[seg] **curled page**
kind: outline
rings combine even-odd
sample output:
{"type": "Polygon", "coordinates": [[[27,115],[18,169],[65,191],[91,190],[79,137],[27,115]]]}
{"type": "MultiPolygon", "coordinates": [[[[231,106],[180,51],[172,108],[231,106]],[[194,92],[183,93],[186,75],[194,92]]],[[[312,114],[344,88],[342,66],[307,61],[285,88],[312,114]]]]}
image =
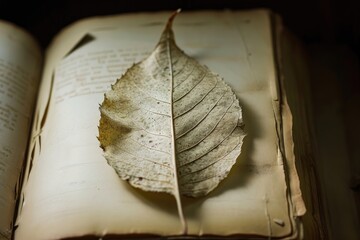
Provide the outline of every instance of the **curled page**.
{"type": "Polygon", "coordinates": [[[19,179],[25,156],[31,126],[33,109],[40,77],[41,65],[42,60],[40,50],[38,46],[31,36],[12,24],[0,21],[0,211],[1,215],[0,220],[0,238],[11,239],[13,222],[16,204],[20,191],[19,179]]]}

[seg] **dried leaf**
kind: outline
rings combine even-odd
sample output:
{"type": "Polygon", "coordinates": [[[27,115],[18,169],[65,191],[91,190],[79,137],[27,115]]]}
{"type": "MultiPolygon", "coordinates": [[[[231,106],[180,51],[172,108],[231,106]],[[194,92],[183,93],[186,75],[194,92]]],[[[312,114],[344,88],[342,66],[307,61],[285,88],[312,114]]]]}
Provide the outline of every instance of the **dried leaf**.
{"type": "Polygon", "coordinates": [[[147,191],[166,192],[174,195],[177,201],[180,215],[183,221],[181,206],[180,194],[193,197],[203,196],[215,188],[221,180],[225,178],[239,155],[243,138],[241,109],[235,95],[220,77],[182,52],[175,43],[174,36],[171,28],[176,12],[170,18],[157,46],[149,57],[134,65],[112,86],[112,90],[106,93],[105,98],[100,108],[101,112],[101,117],[99,129],[99,140],[104,151],[105,158],[121,178],[128,181],[132,185],[147,191]]]}

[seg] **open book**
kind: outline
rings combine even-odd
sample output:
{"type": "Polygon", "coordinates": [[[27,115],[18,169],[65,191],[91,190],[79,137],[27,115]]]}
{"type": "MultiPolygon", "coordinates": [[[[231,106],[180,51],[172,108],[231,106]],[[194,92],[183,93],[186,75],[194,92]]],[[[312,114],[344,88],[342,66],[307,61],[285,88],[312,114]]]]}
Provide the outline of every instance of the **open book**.
{"type": "MultiPolygon", "coordinates": [[[[147,56],[155,46],[170,13],[148,13],[94,18],[81,21],[72,25],[57,35],[44,55],[30,35],[8,23],[0,22],[0,214],[0,239],[57,239],[81,237],[166,237],[181,237],[182,228],[174,198],[167,194],[143,192],[122,181],[107,163],[97,139],[100,114],[98,107],[108,89],[131,65],[147,56]]],[[[176,18],[173,27],[178,45],[189,55],[223,77],[236,94],[242,107],[246,136],[240,157],[227,178],[211,194],[201,198],[183,198],[184,211],[189,236],[251,238],[279,238],[290,239],[306,237],[317,239],[324,234],[316,186],[316,180],[309,148],[303,98],[298,97],[304,87],[302,82],[307,77],[301,51],[292,38],[287,35],[277,17],[265,10],[235,12],[229,11],[213,12],[209,11],[182,13],[176,18]]]]}

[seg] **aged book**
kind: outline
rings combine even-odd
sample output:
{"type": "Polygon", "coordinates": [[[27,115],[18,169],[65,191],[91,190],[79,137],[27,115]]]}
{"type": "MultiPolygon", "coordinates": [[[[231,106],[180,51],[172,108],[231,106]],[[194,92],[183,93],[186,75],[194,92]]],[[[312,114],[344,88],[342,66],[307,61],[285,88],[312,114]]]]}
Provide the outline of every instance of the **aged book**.
{"type": "Polygon", "coordinates": [[[73,24],[58,34],[44,55],[30,35],[10,23],[0,22],[0,228],[0,239],[62,239],[87,238],[91,239],[122,238],[170,238],[197,237],[210,238],[319,239],[327,236],[310,141],[306,104],[306,82],[308,78],[303,52],[297,43],[283,28],[279,17],[267,10],[246,11],[218,11],[184,12],[177,16],[173,27],[178,45],[189,55],[223,77],[238,97],[243,113],[246,135],[240,156],[226,179],[212,192],[205,197],[197,198],[182,197],[185,220],[189,228],[184,236],[174,198],[169,194],[144,192],[131,186],[117,176],[104,157],[97,138],[100,113],[98,108],[110,86],[133,64],[146,57],[155,46],[169,16],[170,12],[131,14],[116,16],[90,18],[73,24]]]}

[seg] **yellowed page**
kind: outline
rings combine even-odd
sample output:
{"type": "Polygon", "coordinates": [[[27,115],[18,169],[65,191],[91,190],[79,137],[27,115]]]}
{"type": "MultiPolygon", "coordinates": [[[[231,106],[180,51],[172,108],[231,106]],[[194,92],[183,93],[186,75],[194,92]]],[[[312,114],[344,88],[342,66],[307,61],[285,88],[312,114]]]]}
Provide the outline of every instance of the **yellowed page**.
{"type": "MultiPolygon", "coordinates": [[[[91,234],[102,236],[109,234],[140,234],[179,235],[182,229],[174,199],[166,194],[145,193],[131,187],[125,182],[121,181],[102,155],[97,138],[98,132],[97,128],[100,116],[98,105],[102,102],[104,93],[128,67],[148,54],[154,47],[170,13],[152,14],[138,14],[104,18],[96,18],[75,24],[58,36],[49,51],[37,111],[40,117],[47,115],[43,128],[40,123],[35,126],[34,133],[41,135],[41,152],[39,138],[34,138],[32,145],[36,149],[32,168],[24,193],[24,203],[19,219],[15,239],[52,239],[91,234]],[[52,76],[54,81],[49,111],[46,115],[47,103],[52,76]]],[[[237,94],[241,104],[247,133],[242,153],[227,179],[222,182],[217,189],[206,197],[197,199],[183,199],[185,216],[188,223],[190,235],[239,235],[273,237],[296,237],[296,232],[290,200],[287,190],[284,166],[277,133],[274,103],[277,99],[277,90],[272,87],[276,80],[271,35],[270,17],[268,12],[260,10],[245,12],[222,12],[182,13],[176,18],[174,25],[175,36],[179,47],[215,72],[219,73],[237,94]]]]}
{"type": "Polygon", "coordinates": [[[39,48],[32,38],[26,33],[12,24],[0,21],[0,239],[10,239],[15,208],[16,200],[18,196],[18,180],[24,159],[32,117],[33,104],[36,97],[37,88],[40,77],[39,74],[41,70],[41,56],[39,48]]]}

